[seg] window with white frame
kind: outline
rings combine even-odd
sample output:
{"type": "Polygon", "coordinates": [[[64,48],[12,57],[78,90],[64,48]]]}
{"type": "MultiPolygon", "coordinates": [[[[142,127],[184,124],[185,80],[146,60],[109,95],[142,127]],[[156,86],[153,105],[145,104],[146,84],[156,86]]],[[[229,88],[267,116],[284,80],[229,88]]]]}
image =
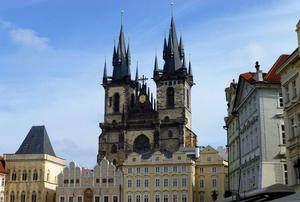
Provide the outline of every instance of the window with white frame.
{"type": "Polygon", "coordinates": [[[145,179],[144,182],[144,187],[147,188],[149,187],[149,179],[145,179]]]}
{"type": "Polygon", "coordinates": [[[288,184],[288,173],[287,164],[283,164],[283,169],[284,179],[284,183],[287,184],[288,184]]]}
{"type": "Polygon", "coordinates": [[[217,179],[212,179],[212,187],[215,188],[217,187],[217,179]]]}
{"type": "Polygon", "coordinates": [[[177,177],[174,177],[173,180],[173,187],[177,187],[178,185],[178,181],[177,177]]]}
{"type": "Polygon", "coordinates": [[[200,187],[203,188],[204,186],[204,180],[202,179],[200,179],[200,187]]]}
{"type": "Polygon", "coordinates": [[[182,202],[187,202],[187,195],[188,194],[184,193],[182,195],[182,202]]]}
{"type": "Polygon", "coordinates": [[[186,177],[182,177],[182,187],[186,187],[187,185],[187,178],[186,177]]]}
{"type": "Polygon", "coordinates": [[[136,173],[139,174],[141,173],[141,171],[140,167],[137,167],[136,169],[136,173]]]}
{"type": "Polygon", "coordinates": [[[164,194],[163,197],[163,202],[168,202],[169,201],[169,197],[168,194],[164,194]]]}
{"type": "Polygon", "coordinates": [[[164,167],[164,171],[165,173],[168,172],[168,166],[166,164],[164,167]]]}
{"type": "Polygon", "coordinates": [[[283,107],[284,106],[283,101],[283,97],[282,92],[279,92],[278,95],[278,107],[283,107]]]}
{"type": "Polygon", "coordinates": [[[178,197],[177,193],[173,193],[173,202],[178,202],[178,197]]]}
{"type": "Polygon", "coordinates": [[[212,167],[212,173],[216,173],[217,171],[217,167],[212,167]]]}
{"type": "Polygon", "coordinates": [[[149,169],[147,168],[149,167],[144,167],[144,173],[147,174],[149,169]]]}
{"type": "Polygon", "coordinates": [[[141,181],[142,180],[138,179],[136,181],[136,186],[138,189],[141,185],[141,181]]]}
{"type": "Polygon", "coordinates": [[[168,179],[164,179],[164,187],[168,187],[169,186],[168,179]]]}
{"type": "Polygon", "coordinates": [[[138,193],[136,196],[136,202],[141,202],[141,197],[138,193]]]}
{"type": "Polygon", "coordinates": [[[176,174],[177,170],[177,165],[173,165],[173,172],[175,172],[176,174]]]}
{"type": "Polygon", "coordinates": [[[103,202],[109,202],[109,196],[104,196],[103,198],[103,202]]]}
{"type": "Polygon", "coordinates": [[[286,140],[285,125],[283,124],[281,124],[280,127],[281,140],[281,144],[286,144],[286,140]]]}
{"type": "Polygon", "coordinates": [[[149,196],[150,195],[146,194],[144,196],[144,202],[149,202],[149,196]]]}
{"type": "Polygon", "coordinates": [[[182,165],[182,172],[186,172],[186,165],[182,165]]]}
{"type": "Polygon", "coordinates": [[[132,168],[128,168],[128,174],[131,174],[132,172],[132,168]]]}
{"type": "Polygon", "coordinates": [[[160,196],[161,195],[157,194],[155,196],[155,202],[160,202],[160,196]]]}
{"type": "Polygon", "coordinates": [[[159,173],[160,171],[160,167],[158,166],[156,166],[156,173],[159,173]]]}
{"type": "Polygon", "coordinates": [[[132,195],[128,195],[127,198],[127,202],[132,202],[132,195]]]}
{"type": "Polygon", "coordinates": [[[160,187],[160,179],[158,178],[156,179],[155,180],[155,185],[156,187],[160,187]]]}
{"type": "Polygon", "coordinates": [[[132,180],[128,179],[127,182],[127,187],[130,188],[132,187],[132,180]]]}

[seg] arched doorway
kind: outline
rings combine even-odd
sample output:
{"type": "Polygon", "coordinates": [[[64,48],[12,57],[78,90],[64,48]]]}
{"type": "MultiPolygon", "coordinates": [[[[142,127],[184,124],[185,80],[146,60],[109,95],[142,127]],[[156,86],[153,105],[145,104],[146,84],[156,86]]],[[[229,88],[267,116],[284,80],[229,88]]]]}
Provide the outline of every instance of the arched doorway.
{"type": "Polygon", "coordinates": [[[93,202],[93,191],[89,188],[87,188],[84,192],[84,202],[93,202]]]}

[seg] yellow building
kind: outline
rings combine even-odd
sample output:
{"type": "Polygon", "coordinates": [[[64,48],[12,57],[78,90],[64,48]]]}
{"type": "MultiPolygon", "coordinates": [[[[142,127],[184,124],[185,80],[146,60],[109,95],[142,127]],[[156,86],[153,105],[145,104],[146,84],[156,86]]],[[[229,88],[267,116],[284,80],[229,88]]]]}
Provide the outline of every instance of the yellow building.
{"type": "Polygon", "coordinates": [[[228,179],[228,165],[227,161],[224,161],[223,159],[215,149],[210,146],[206,146],[200,153],[200,157],[196,160],[195,177],[195,201],[208,202],[212,201],[212,195],[215,190],[217,196],[217,200],[220,200],[224,198],[224,194],[227,189],[228,179]]]}
{"type": "Polygon", "coordinates": [[[297,25],[298,43],[298,47],[280,66],[277,72],[280,74],[281,78],[282,91],[281,100],[283,97],[284,103],[284,118],[285,126],[282,130],[282,142],[286,143],[287,157],[287,166],[284,167],[283,175],[286,183],[295,188],[296,191],[300,191],[300,151],[300,131],[299,127],[300,121],[300,63],[300,20],[297,25]]]}
{"type": "Polygon", "coordinates": [[[57,157],[54,152],[46,130],[44,126],[33,126],[20,147],[15,154],[4,154],[4,158],[6,163],[6,168],[9,174],[7,178],[5,189],[6,195],[5,201],[14,202],[55,202],[55,192],[57,184],[57,176],[63,169],[65,165],[65,160],[57,157]]]}
{"type": "Polygon", "coordinates": [[[124,202],[178,202],[193,202],[194,173],[195,173],[194,161],[187,157],[186,153],[185,153],[180,150],[172,154],[168,152],[155,151],[154,153],[146,153],[141,155],[136,153],[131,153],[125,161],[123,165],[124,181],[124,202]]]}

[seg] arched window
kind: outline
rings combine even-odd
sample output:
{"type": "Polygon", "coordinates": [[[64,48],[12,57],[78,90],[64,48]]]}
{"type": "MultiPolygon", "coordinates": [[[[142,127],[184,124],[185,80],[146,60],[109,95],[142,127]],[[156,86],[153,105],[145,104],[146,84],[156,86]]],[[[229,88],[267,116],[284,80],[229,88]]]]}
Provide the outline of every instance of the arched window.
{"type": "Polygon", "coordinates": [[[21,202],[26,202],[26,196],[24,190],[21,194],[21,202]]]}
{"type": "Polygon", "coordinates": [[[25,181],[27,180],[27,172],[24,170],[22,174],[22,180],[25,181]]]}
{"type": "Polygon", "coordinates": [[[189,89],[187,89],[186,92],[187,108],[190,108],[190,96],[189,89]]]}
{"type": "Polygon", "coordinates": [[[33,181],[37,181],[38,179],[38,174],[36,170],[34,170],[33,173],[32,179],[33,181]]]}
{"type": "Polygon", "coordinates": [[[13,181],[16,181],[16,172],[14,170],[11,176],[11,180],[13,181]]]}
{"type": "Polygon", "coordinates": [[[31,202],[36,202],[37,200],[37,196],[35,191],[33,191],[31,197],[31,202]]]}
{"type": "Polygon", "coordinates": [[[119,111],[120,105],[120,95],[117,93],[115,93],[113,97],[113,111],[115,112],[119,112],[120,110],[119,111]]]}
{"type": "Polygon", "coordinates": [[[11,192],[10,195],[10,202],[15,202],[15,196],[14,192],[11,192]]]}
{"type": "Polygon", "coordinates": [[[167,107],[173,107],[174,105],[174,88],[172,87],[168,87],[167,90],[167,96],[166,94],[167,98],[167,107]]]}
{"type": "Polygon", "coordinates": [[[148,137],[143,134],[139,135],[134,141],[134,151],[138,153],[142,153],[146,152],[150,150],[150,142],[148,137]]]}
{"type": "Polygon", "coordinates": [[[114,143],[111,148],[111,153],[117,153],[117,147],[114,143]]]}

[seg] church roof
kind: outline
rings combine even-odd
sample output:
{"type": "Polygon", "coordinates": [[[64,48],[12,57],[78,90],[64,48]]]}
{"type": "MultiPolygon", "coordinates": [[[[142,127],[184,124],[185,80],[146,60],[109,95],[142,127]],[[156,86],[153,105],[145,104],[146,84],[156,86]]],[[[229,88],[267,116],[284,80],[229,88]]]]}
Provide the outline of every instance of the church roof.
{"type": "Polygon", "coordinates": [[[16,153],[17,154],[48,154],[52,156],[56,156],[53,149],[48,135],[46,130],[45,126],[33,126],[30,130],[23,142],[16,153]]]}

